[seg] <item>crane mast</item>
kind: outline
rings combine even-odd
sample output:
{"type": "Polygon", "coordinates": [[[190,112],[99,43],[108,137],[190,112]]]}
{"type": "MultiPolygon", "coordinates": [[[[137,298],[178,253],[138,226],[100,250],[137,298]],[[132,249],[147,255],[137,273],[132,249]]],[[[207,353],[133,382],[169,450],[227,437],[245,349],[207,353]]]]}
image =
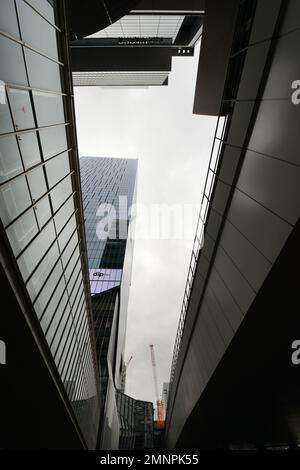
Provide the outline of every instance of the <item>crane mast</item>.
{"type": "Polygon", "coordinates": [[[163,404],[162,400],[159,399],[159,395],[158,382],[157,376],[156,363],[154,350],[154,346],[152,343],[150,346],[149,344],[150,350],[151,358],[153,374],[156,398],[157,414],[157,425],[162,428],[164,424],[163,413],[163,404]]]}
{"type": "Polygon", "coordinates": [[[120,390],[124,393],[125,393],[125,389],[126,375],[127,370],[130,363],[133,357],[134,356],[130,356],[129,361],[128,359],[127,363],[124,363],[123,368],[121,374],[120,390]]]}

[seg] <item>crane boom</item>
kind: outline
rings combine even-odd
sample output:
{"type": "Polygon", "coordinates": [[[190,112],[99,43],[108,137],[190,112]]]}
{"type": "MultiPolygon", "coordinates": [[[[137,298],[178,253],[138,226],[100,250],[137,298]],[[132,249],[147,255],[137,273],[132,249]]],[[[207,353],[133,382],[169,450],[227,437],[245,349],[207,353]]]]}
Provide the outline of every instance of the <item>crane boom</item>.
{"type": "Polygon", "coordinates": [[[154,345],[152,343],[150,346],[151,359],[152,363],[153,377],[154,381],[155,389],[156,400],[159,400],[158,380],[157,378],[156,365],[154,349],[154,345]]]}
{"type": "Polygon", "coordinates": [[[157,413],[157,422],[159,427],[163,427],[163,405],[162,400],[159,399],[158,381],[157,376],[156,365],[154,349],[154,345],[150,343],[149,347],[150,347],[151,360],[152,364],[153,375],[155,390],[156,397],[157,413]]]}

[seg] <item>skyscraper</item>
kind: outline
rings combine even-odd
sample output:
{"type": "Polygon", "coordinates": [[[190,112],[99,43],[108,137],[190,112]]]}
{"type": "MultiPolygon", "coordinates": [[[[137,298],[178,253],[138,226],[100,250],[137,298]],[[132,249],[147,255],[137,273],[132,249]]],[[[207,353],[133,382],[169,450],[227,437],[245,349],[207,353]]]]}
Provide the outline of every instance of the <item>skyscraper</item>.
{"type": "Polygon", "coordinates": [[[90,157],[82,157],[80,161],[88,256],[89,271],[98,362],[101,376],[101,387],[104,411],[103,415],[101,448],[118,448],[120,427],[117,412],[115,393],[115,388],[121,388],[122,376],[124,365],[124,353],[128,302],[133,250],[133,239],[132,235],[134,219],[130,210],[136,199],[136,186],[137,160],[90,157]]]}
{"type": "Polygon", "coordinates": [[[300,188],[299,134],[300,105],[292,96],[300,84],[294,80],[300,76],[299,58],[300,20],[299,1],[247,1],[232,0],[224,2],[207,0],[194,105],[194,113],[218,116],[216,128],[199,220],[174,351],[166,426],[166,446],[180,448],[193,447],[210,449],[292,447],[300,444],[300,426],[299,369],[292,363],[293,343],[298,340],[300,328],[298,267],[300,260],[299,240],[300,188]]]}
{"type": "Polygon", "coordinates": [[[1,364],[0,435],[0,448],[95,448],[100,418],[100,386],[93,331],[93,323],[87,265],[80,186],[79,165],[77,153],[71,79],[69,66],[67,16],[65,1],[1,0],[0,5],[0,56],[1,60],[0,85],[0,162],[1,302],[0,331],[4,354],[5,364],[1,364]]]}

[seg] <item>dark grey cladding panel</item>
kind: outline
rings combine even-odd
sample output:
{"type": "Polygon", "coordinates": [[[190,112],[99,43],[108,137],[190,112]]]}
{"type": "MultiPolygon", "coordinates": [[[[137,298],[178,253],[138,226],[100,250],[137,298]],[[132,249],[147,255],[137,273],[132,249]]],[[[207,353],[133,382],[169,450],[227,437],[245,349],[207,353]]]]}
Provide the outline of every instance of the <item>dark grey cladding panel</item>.
{"type": "Polygon", "coordinates": [[[237,98],[239,100],[254,100],[257,95],[259,85],[261,80],[266,59],[269,49],[271,40],[267,40],[269,41],[257,44],[256,44],[248,48],[245,60],[242,74],[238,91],[237,98]]]}
{"type": "Polygon", "coordinates": [[[289,0],[283,21],[283,22],[280,33],[283,34],[300,27],[300,4],[299,0],[289,0]]]}
{"type": "Polygon", "coordinates": [[[255,19],[252,26],[252,30],[250,38],[250,44],[268,39],[273,35],[274,28],[278,15],[281,4],[281,0],[258,0],[257,4],[256,11],[255,19]]]}
{"type": "Polygon", "coordinates": [[[195,329],[198,333],[199,341],[195,342],[194,346],[196,350],[196,344],[201,344],[203,357],[206,364],[206,369],[209,377],[211,376],[212,372],[218,364],[219,360],[219,356],[214,346],[203,321],[202,315],[203,311],[201,306],[201,311],[199,317],[198,315],[196,326],[195,324],[195,329]]]}
{"type": "Polygon", "coordinates": [[[207,233],[205,236],[204,241],[204,245],[201,251],[201,255],[202,253],[206,258],[206,259],[210,260],[212,256],[214,247],[215,246],[215,242],[209,234],[207,233]]]}
{"type": "Polygon", "coordinates": [[[225,209],[228,200],[229,194],[231,187],[226,184],[222,182],[217,180],[216,182],[215,189],[212,201],[212,205],[214,209],[216,209],[219,213],[223,213],[225,209]]]}
{"type": "Polygon", "coordinates": [[[295,105],[289,100],[266,100],[261,102],[256,121],[249,143],[248,148],[255,151],[268,155],[274,156],[283,160],[299,165],[299,127],[300,105],[295,105]]]}
{"type": "Polygon", "coordinates": [[[212,269],[209,281],[209,286],[214,293],[218,302],[227,318],[233,330],[236,331],[240,324],[243,318],[243,313],[241,309],[236,302],[233,297],[227,286],[225,285],[224,281],[220,276],[215,269],[212,269]]]}
{"type": "Polygon", "coordinates": [[[228,222],[227,222],[223,229],[220,244],[233,261],[239,270],[241,271],[252,287],[256,292],[259,290],[272,265],[241,233],[228,222]]]}
{"type": "Polygon", "coordinates": [[[220,167],[219,174],[219,179],[226,183],[231,185],[236,171],[237,165],[239,161],[241,152],[240,148],[233,147],[227,144],[224,148],[224,153],[222,159],[222,163],[220,167]]]}
{"type": "Polygon", "coordinates": [[[246,314],[248,309],[255,297],[255,291],[250,286],[246,279],[242,275],[242,274],[221,247],[219,247],[216,256],[214,264],[215,269],[217,270],[222,279],[224,283],[227,287],[235,301],[238,305],[243,313],[246,314]]]}
{"type": "Polygon", "coordinates": [[[255,201],[239,191],[235,191],[227,217],[229,221],[251,241],[269,260],[272,264],[277,257],[282,246],[291,231],[291,226],[266,209],[255,201]]]}
{"type": "Polygon", "coordinates": [[[237,183],[237,187],[261,204],[291,224],[295,224],[300,214],[300,199],[299,195],[300,177],[300,167],[292,165],[282,161],[264,156],[251,151],[247,151],[241,172],[237,183]]]}
{"type": "Polygon", "coordinates": [[[213,318],[214,322],[218,325],[221,336],[225,345],[228,346],[234,334],[234,331],[225,314],[220,303],[218,298],[210,286],[206,290],[204,298],[204,302],[206,303],[211,315],[213,318]]]}
{"type": "Polygon", "coordinates": [[[227,70],[234,32],[236,19],[240,2],[237,0],[228,0],[221,2],[218,0],[211,0],[206,3],[206,9],[205,13],[198,70],[195,93],[194,107],[193,111],[195,114],[212,115],[218,115],[220,110],[221,101],[223,93],[227,70]]]}
{"type": "MultiPolygon", "coordinates": [[[[189,338],[193,328],[194,321],[196,317],[198,310],[199,305],[199,301],[202,291],[204,284],[204,277],[200,274],[199,270],[197,270],[194,281],[193,286],[191,293],[190,298],[187,315],[181,342],[181,351],[185,351],[188,345],[189,338]]],[[[179,370],[183,360],[183,356],[179,354],[175,377],[179,370]]]]}
{"type": "MultiPolygon", "coordinates": [[[[263,95],[263,99],[273,99],[284,98],[290,101],[293,90],[292,87],[293,80],[300,80],[300,65],[299,54],[300,34],[300,30],[295,31],[279,38],[276,45],[275,54],[271,66],[266,86],[263,95]]],[[[300,114],[300,105],[298,108],[300,114]]],[[[299,0],[298,3],[300,5],[299,0]]]]}
{"type": "Polygon", "coordinates": [[[226,348],[224,341],[220,332],[219,325],[216,324],[206,303],[203,303],[201,309],[200,315],[201,317],[202,323],[208,334],[208,338],[216,353],[219,361],[223,354],[226,348]]]}
{"type": "Polygon", "coordinates": [[[204,279],[206,278],[208,272],[209,266],[209,261],[203,256],[201,256],[198,265],[199,263],[199,269],[197,266],[197,271],[199,271],[199,272],[204,279]]]}
{"type": "Polygon", "coordinates": [[[227,141],[229,144],[241,147],[244,145],[244,142],[248,128],[254,104],[253,102],[237,102],[235,104],[232,119],[228,136],[227,141]]]}
{"type": "Polygon", "coordinates": [[[211,209],[208,220],[207,221],[205,229],[205,233],[207,232],[215,240],[217,236],[221,225],[222,219],[222,218],[217,212],[212,209],[211,209]]]}

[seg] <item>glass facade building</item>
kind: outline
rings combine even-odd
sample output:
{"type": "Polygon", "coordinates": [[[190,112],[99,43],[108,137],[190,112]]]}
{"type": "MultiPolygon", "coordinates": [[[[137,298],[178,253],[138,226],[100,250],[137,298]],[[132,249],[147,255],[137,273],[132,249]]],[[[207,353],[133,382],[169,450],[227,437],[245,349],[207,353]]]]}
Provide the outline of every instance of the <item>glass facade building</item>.
{"type": "MultiPolygon", "coordinates": [[[[47,359],[52,365],[52,373],[77,430],[83,446],[94,448],[99,424],[99,381],[93,336],[89,289],[86,267],[86,250],[84,237],[78,161],[76,150],[76,137],[73,130],[74,118],[71,98],[72,92],[67,44],[65,2],[56,2],[44,0],[0,0],[0,53],[1,63],[0,82],[1,90],[0,113],[0,210],[2,238],[1,251],[1,260],[4,271],[15,291],[22,292],[27,304],[23,309],[31,329],[40,336],[47,359]]],[[[50,441],[41,445],[52,446],[50,441]]]]}
{"type": "Polygon", "coordinates": [[[124,358],[127,312],[131,274],[133,249],[133,235],[134,215],[131,209],[136,200],[136,190],[137,160],[94,157],[81,157],[80,161],[83,203],[84,209],[90,282],[98,363],[100,372],[103,410],[101,448],[118,448],[120,427],[117,412],[115,393],[115,389],[121,387],[124,358]]]}
{"type": "Polygon", "coordinates": [[[153,403],[139,400],[137,400],[123,393],[118,389],[116,394],[118,414],[120,422],[120,427],[119,450],[135,450],[152,449],[154,444],[153,441],[153,434],[154,414],[153,403]]]}

